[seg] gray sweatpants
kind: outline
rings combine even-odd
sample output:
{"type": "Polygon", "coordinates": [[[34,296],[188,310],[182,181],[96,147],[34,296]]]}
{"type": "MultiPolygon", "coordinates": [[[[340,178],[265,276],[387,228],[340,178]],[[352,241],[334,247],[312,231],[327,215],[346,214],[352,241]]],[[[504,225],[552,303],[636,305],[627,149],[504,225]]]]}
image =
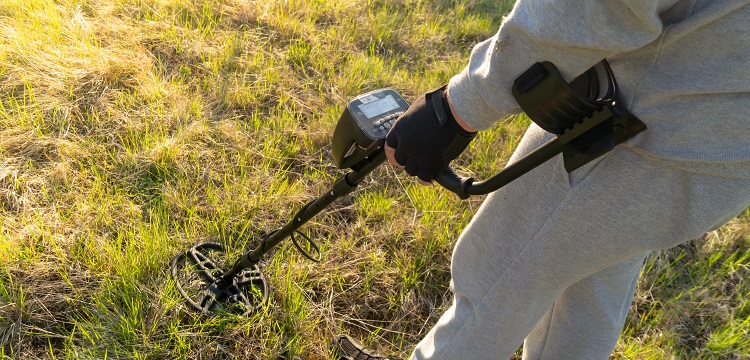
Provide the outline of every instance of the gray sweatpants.
{"type": "MultiPolygon", "coordinates": [[[[453,304],[415,349],[410,359],[509,359],[525,338],[523,359],[607,359],[617,342],[630,305],[642,262],[649,251],[667,248],[698,237],[730,220],[750,205],[750,177],[741,174],[750,174],[750,163],[722,164],[723,175],[719,176],[685,163],[675,163],[645,155],[625,146],[619,146],[611,152],[570,174],[565,173],[561,158],[555,158],[489,196],[457,242],[452,259],[452,278],[453,304]]],[[[549,138],[548,134],[532,124],[511,161],[537,147],[549,138]]]]}

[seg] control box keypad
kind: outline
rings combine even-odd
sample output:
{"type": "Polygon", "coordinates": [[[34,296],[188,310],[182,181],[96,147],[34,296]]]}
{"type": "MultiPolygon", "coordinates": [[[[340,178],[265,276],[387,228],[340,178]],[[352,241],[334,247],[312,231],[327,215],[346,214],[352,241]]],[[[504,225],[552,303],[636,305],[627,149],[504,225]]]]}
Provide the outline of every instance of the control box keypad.
{"type": "Polygon", "coordinates": [[[380,118],[373,122],[373,129],[374,131],[383,135],[387,134],[387,133],[393,124],[396,120],[403,112],[396,112],[398,113],[391,114],[384,117],[380,118]]]}

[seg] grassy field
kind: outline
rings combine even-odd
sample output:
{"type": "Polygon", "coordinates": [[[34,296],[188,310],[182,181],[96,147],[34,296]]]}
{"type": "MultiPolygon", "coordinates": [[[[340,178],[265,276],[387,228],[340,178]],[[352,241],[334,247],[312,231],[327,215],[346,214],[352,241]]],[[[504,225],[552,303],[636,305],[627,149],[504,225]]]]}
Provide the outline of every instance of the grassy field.
{"type": "MultiPolygon", "coordinates": [[[[384,165],[350,195],[311,222],[306,230],[320,241],[324,259],[319,265],[306,260],[287,242],[262,264],[273,285],[272,300],[256,314],[209,317],[193,314],[182,301],[168,273],[172,256],[196,243],[213,239],[228,246],[231,257],[258,243],[260,235],[283,225],[300,206],[327,189],[339,175],[330,158],[330,135],[348,97],[380,87],[394,87],[409,99],[444,82],[462,69],[473,44],[494,34],[511,1],[254,0],[0,0],[0,358],[111,359],[274,359],[297,354],[309,359],[330,359],[327,343],[332,334],[347,333],[380,350],[405,357],[450,303],[449,264],[453,243],[482,200],[459,201],[442,189],[425,187],[384,165]]],[[[704,238],[654,255],[647,261],[626,328],[612,359],[750,359],[750,211],[704,238]]],[[[529,121],[519,116],[481,134],[456,166],[483,179],[503,166],[529,121]]]]}

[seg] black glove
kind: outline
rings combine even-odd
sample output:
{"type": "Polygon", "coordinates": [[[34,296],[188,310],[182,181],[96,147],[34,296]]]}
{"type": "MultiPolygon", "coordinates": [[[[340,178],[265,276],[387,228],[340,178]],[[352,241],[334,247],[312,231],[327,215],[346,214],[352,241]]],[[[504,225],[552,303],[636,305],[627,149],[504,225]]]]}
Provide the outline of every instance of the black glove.
{"type": "Polygon", "coordinates": [[[468,132],[461,127],[451,113],[447,100],[446,86],[443,87],[420,97],[399,117],[387,135],[386,140],[387,145],[395,149],[395,161],[404,167],[409,175],[416,176],[423,181],[430,182],[454,159],[466,148],[475,136],[477,132],[468,132]]]}

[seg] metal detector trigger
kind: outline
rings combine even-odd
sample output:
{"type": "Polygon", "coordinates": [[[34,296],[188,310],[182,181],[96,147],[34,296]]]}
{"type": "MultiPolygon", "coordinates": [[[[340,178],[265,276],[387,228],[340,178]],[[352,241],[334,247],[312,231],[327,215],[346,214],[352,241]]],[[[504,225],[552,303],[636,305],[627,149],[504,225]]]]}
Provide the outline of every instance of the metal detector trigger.
{"type": "Polygon", "coordinates": [[[435,180],[442,186],[458,195],[462,200],[472,195],[483,195],[499,189],[562,152],[566,171],[571,172],[611,150],[617,145],[646,130],[646,125],[626,109],[618,97],[616,80],[608,64],[605,59],[568,84],[551,62],[536,63],[515,80],[512,90],[513,96],[530,119],[543,129],[557,136],[495,175],[484,181],[476,182],[471,178],[460,178],[451,167],[446,168],[435,180]]]}

